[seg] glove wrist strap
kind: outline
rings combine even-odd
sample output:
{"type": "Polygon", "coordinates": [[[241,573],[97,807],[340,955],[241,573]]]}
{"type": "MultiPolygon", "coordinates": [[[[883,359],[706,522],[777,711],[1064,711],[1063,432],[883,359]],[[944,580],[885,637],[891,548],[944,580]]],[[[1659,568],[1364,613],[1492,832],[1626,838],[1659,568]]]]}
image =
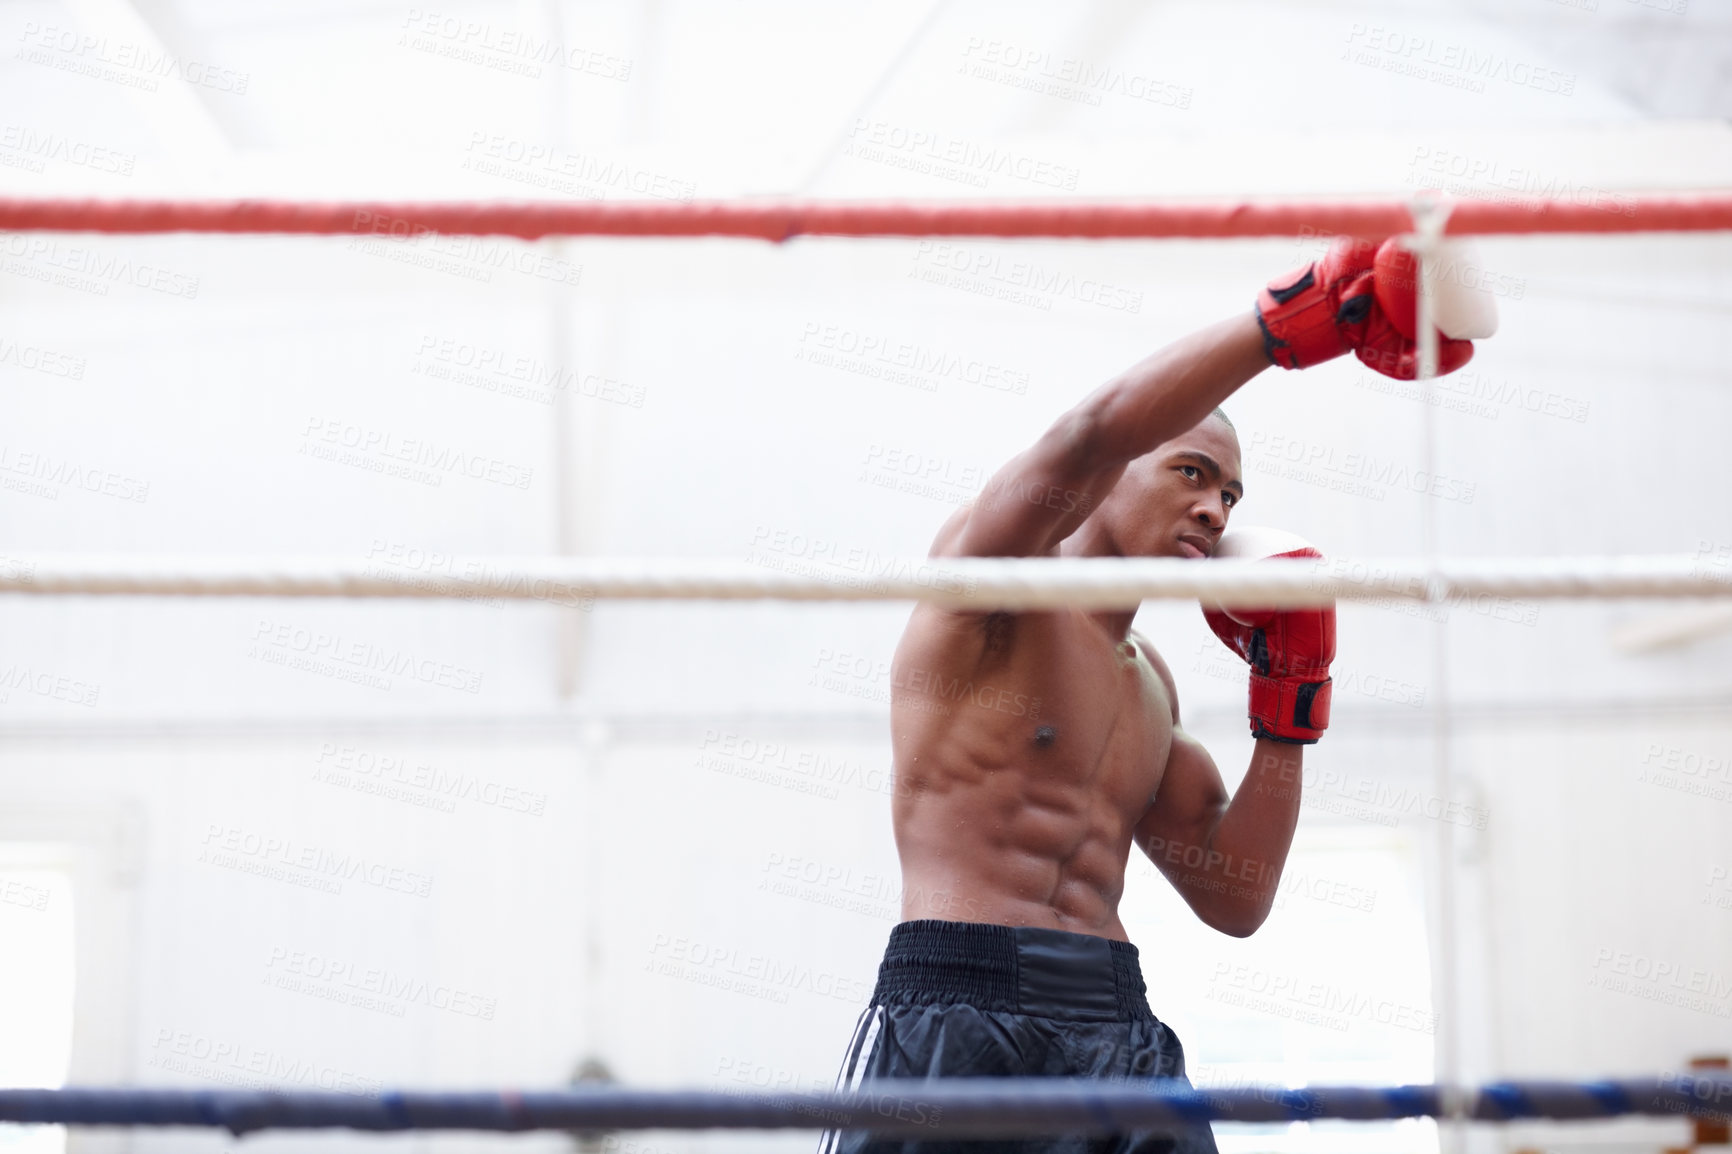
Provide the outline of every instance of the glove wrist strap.
{"type": "Polygon", "coordinates": [[[1299,744],[1311,744],[1318,740],[1329,725],[1333,681],[1326,677],[1319,681],[1268,677],[1252,672],[1250,679],[1249,710],[1252,734],[1257,737],[1299,744]]]}

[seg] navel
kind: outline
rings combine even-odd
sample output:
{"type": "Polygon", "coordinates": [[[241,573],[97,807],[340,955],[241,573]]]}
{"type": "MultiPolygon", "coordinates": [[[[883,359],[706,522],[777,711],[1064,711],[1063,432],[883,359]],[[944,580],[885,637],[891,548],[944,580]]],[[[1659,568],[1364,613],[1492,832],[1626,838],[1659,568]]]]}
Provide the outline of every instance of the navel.
{"type": "Polygon", "coordinates": [[[1035,731],[1033,742],[1038,748],[1046,748],[1052,746],[1056,741],[1058,735],[1056,727],[1049,725],[1041,725],[1035,731]]]}

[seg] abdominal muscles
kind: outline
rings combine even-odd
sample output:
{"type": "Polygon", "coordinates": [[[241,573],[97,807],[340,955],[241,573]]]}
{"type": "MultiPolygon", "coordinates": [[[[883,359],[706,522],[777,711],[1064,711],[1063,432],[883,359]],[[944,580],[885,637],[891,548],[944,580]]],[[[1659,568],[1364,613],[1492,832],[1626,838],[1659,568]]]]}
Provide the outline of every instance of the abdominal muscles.
{"type": "Polygon", "coordinates": [[[1002,628],[978,633],[917,612],[899,652],[893,682],[892,723],[896,786],[893,810],[904,884],[903,917],[1066,929],[1124,939],[1117,912],[1132,835],[1160,784],[1172,736],[1171,705],[1163,684],[1135,646],[1120,646],[1080,611],[1022,615],[1002,628]],[[951,682],[977,687],[974,693],[949,692],[951,682]]]}
{"type": "Polygon", "coordinates": [[[929,772],[898,771],[896,830],[903,871],[903,917],[1048,927],[1125,939],[1117,911],[1133,829],[1154,790],[1147,773],[1125,773],[1131,767],[1105,748],[1092,773],[1074,774],[1036,754],[1028,763],[990,768],[967,756],[928,755],[922,759],[929,772]]]}

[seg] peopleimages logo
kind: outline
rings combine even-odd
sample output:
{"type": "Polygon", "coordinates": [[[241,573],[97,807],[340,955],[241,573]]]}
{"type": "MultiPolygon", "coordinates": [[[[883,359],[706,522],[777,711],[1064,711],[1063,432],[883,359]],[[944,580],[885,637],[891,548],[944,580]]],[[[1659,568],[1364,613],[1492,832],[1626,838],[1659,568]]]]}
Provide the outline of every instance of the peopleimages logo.
{"type": "Polygon", "coordinates": [[[300,454],[368,468],[372,471],[402,475],[409,479],[439,484],[445,475],[455,475],[518,489],[528,489],[535,469],[420,438],[403,437],[390,430],[374,429],[341,419],[314,416],[307,419],[300,454]]]}
{"type": "Polygon", "coordinates": [[[250,73],[176,56],[142,43],[117,41],[77,29],[26,21],[19,39],[23,46],[15,55],[16,59],[151,92],[159,90],[161,80],[178,79],[187,84],[237,96],[245,96],[250,82],[250,73]]]}
{"type": "Polygon", "coordinates": [[[293,950],[279,946],[273,947],[265,966],[265,983],[276,988],[371,1009],[380,1009],[400,1018],[406,1006],[414,1004],[463,1016],[489,1021],[496,1017],[498,997],[432,982],[380,966],[369,966],[311,951],[293,950]]]}
{"type": "Polygon", "coordinates": [[[844,152],[856,158],[937,176],[978,187],[987,187],[991,177],[997,176],[1074,192],[1081,174],[1078,169],[1003,148],[951,136],[940,131],[910,127],[879,119],[856,118],[852,136],[844,152]]]}
{"type": "Polygon", "coordinates": [[[86,367],[86,358],[33,345],[22,344],[16,340],[0,336],[0,366],[8,366],[73,380],[82,380],[86,367]]]}
{"type": "Polygon", "coordinates": [[[887,334],[859,330],[848,326],[811,321],[805,324],[793,359],[935,393],[944,380],[968,384],[1017,395],[1027,394],[1030,377],[1028,372],[887,334]]]}
{"type": "Polygon", "coordinates": [[[1692,966],[1675,959],[1663,958],[1601,946],[1596,950],[1587,985],[1591,988],[1624,994],[1645,1000],[1676,1006],[1719,1017],[1732,1017],[1732,975],[1692,966]]]}
{"type": "Polygon", "coordinates": [[[868,1001],[872,987],[860,978],[817,969],[805,964],[720,943],[665,934],[656,934],[642,970],[664,977],[672,977],[785,1004],[793,992],[838,1000],[857,1006],[868,1001]]]}
{"type": "Polygon", "coordinates": [[[820,577],[848,587],[873,588],[874,582],[903,581],[945,592],[973,592],[975,578],[962,577],[935,564],[925,564],[898,557],[884,557],[873,550],[760,524],[755,528],[746,557],[747,562],[805,576],[820,577]]]}
{"type": "Polygon", "coordinates": [[[582,267],[555,255],[545,247],[509,239],[446,235],[410,218],[375,213],[365,209],[355,211],[350,230],[358,235],[347,246],[349,250],[398,261],[490,284],[494,270],[512,272],[554,283],[575,286],[581,282],[582,267]]]}
{"type": "Polygon", "coordinates": [[[145,1065],[168,1072],[192,1075],[201,1082],[264,1089],[292,1086],[316,1087],[328,1091],[373,1097],[383,1091],[384,1081],[324,1063],[227,1038],[215,1037],[165,1026],[158,1029],[151,1053],[145,1058],[145,1065]]]}
{"type": "MultiPolygon", "coordinates": [[[[19,124],[8,123],[0,127],[0,153],[15,153],[29,171],[42,172],[49,161],[122,176],[131,176],[136,162],[136,155],[64,136],[58,133],[38,131],[19,124]]],[[[6,158],[0,156],[0,163],[9,163],[6,158]]]]}
{"type": "Polygon", "coordinates": [[[907,663],[893,666],[886,660],[821,648],[807,684],[888,704],[895,689],[902,708],[948,716],[952,705],[966,705],[1033,720],[1040,718],[1043,699],[987,682],[977,683],[964,672],[926,669],[907,663]]]}
{"type": "Polygon", "coordinates": [[[410,652],[288,623],[259,618],[254,630],[250,655],[277,664],[285,663],[279,658],[300,657],[317,663],[331,662],[379,682],[379,688],[390,688],[387,677],[402,676],[426,685],[473,693],[480,693],[484,673],[410,652]]]}
{"type": "Polygon", "coordinates": [[[577,153],[505,135],[473,131],[462,168],[593,199],[604,199],[611,193],[689,202],[696,194],[695,182],[631,166],[619,161],[581,152],[577,153]]]}
{"type": "Polygon", "coordinates": [[[1144,294],[1076,273],[1015,258],[1017,251],[940,241],[919,241],[909,276],[931,284],[962,289],[983,296],[1049,311],[1059,298],[1116,312],[1140,313],[1144,294]]]}
{"type": "Polygon", "coordinates": [[[489,777],[442,768],[416,758],[324,742],[315,757],[315,779],[385,796],[421,795],[449,813],[458,801],[468,801],[481,806],[533,816],[543,816],[549,795],[499,782],[489,777]]]}
{"type": "Polygon", "coordinates": [[[20,692],[43,698],[89,707],[96,706],[102,686],[60,674],[13,663],[0,669],[0,704],[9,703],[12,693],[20,692]]]}
{"type": "Polygon", "coordinates": [[[893,796],[898,787],[893,769],[865,765],[863,761],[790,746],[786,742],[766,740],[719,729],[707,729],[699,748],[699,756],[694,767],[745,780],[757,781],[830,800],[838,798],[842,787],[893,796]]]}
{"type": "Polygon", "coordinates": [[[1053,53],[1001,40],[970,37],[962,53],[964,63],[958,71],[967,76],[1093,106],[1101,106],[1104,95],[1183,110],[1190,107],[1195,90],[1146,73],[1053,53]]]}
{"type": "Polygon", "coordinates": [[[62,239],[40,234],[0,233],[0,255],[9,259],[4,270],[12,274],[106,296],[111,285],[123,284],[173,297],[190,300],[197,298],[200,285],[199,277],[147,262],[137,262],[86,244],[64,243],[62,239]]]}
{"type": "Polygon", "coordinates": [[[1359,990],[1306,979],[1287,972],[1275,972],[1223,962],[1215,965],[1209,999],[1344,1031],[1350,1027],[1351,1019],[1426,1034],[1436,1034],[1436,1017],[1430,1008],[1359,990]]]}
{"type": "Polygon", "coordinates": [[[1477,483],[1422,469],[1418,469],[1366,452],[1341,450],[1336,447],[1289,436],[1258,431],[1252,435],[1249,447],[1257,471],[1380,501],[1393,489],[1471,505],[1475,498],[1477,483]]]}
{"type": "Polygon", "coordinates": [[[636,408],[643,408],[646,393],[644,387],[542,361],[539,357],[478,343],[428,334],[421,338],[411,372],[507,396],[552,405],[559,392],[636,408]]]}
{"type": "Polygon", "coordinates": [[[984,467],[977,464],[960,464],[951,458],[873,442],[866,452],[859,481],[880,488],[959,505],[974,499],[988,475],[984,467]]]}
{"type": "Polygon", "coordinates": [[[433,877],[384,862],[229,825],[209,823],[202,844],[199,862],[338,894],[344,881],[354,881],[379,889],[421,897],[430,896],[433,877]]]}
{"type": "Polygon", "coordinates": [[[106,469],[86,465],[39,451],[21,451],[11,445],[0,445],[0,484],[56,501],[62,490],[80,491],[140,503],[148,499],[150,483],[106,469]]]}
{"type": "Polygon", "coordinates": [[[1565,72],[1466,44],[1440,41],[1433,37],[1372,24],[1354,22],[1349,27],[1345,41],[1351,46],[1344,57],[1352,62],[1479,93],[1485,91],[1488,80],[1553,95],[1572,96],[1577,78],[1575,73],[1565,72]]]}
{"type": "Polygon", "coordinates": [[[460,16],[414,7],[407,11],[397,45],[421,52],[531,78],[540,78],[544,64],[601,79],[624,83],[630,80],[633,61],[585,46],[569,44],[534,32],[467,19],[460,16]]]}
{"type": "Polygon", "coordinates": [[[1628,217],[1636,216],[1636,198],[1540,171],[1531,167],[1505,164],[1501,159],[1420,145],[1411,160],[1407,182],[1459,194],[1466,193],[1481,199],[1509,202],[1531,198],[1566,199],[1573,203],[1628,217]]]}

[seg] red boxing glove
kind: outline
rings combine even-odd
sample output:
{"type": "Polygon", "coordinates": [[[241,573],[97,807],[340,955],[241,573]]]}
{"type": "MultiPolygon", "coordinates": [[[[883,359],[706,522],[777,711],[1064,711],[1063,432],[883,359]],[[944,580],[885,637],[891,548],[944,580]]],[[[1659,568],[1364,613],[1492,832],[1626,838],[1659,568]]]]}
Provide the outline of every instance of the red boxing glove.
{"type": "MultiPolygon", "coordinates": [[[[1204,617],[1215,634],[1250,665],[1249,712],[1252,736],[1295,744],[1315,744],[1329,725],[1332,688],[1328,670],[1336,649],[1335,609],[1331,606],[1282,610],[1204,609],[1204,617]]],[[[1248,527],[1224,533],[1213,556],[1217,558],[1321,558],[1320,552],[1296,535],[1278,530],[1248,527]]]]}
{"type": "MultiPolygon", "coordinates": [[[[1321,259],[1271,282],[1259,295],[1256,307],[1269,361],[1286,369],[1305,368],[1353,351],[1369,368],[1398,379],[1413,379],[1417,374],[1417,260],[1393,237],[1379,246],[1349,237],[1338,238],[1321,259]]],[[[1438,374],[1447,374],[1467,363],[1473,353],[1472,341],[1451,339],[1439,329],[1438,374]]]]}
{"type": "MultiPolygon", "coordinates": [[[[1374,261],[1373,286],[1377,307],[1372,309],[1356,350],[1359,360],[1377,372],[1402,380],[1412,380],[1418,376],[1418,259],[1393,237],[1379,247],[1374,261]]],[[[1439,326],[1437,375],[1449,374],[1469,362],[1475,349],[1471,341],[1453,339],[1439,326]]]]}

